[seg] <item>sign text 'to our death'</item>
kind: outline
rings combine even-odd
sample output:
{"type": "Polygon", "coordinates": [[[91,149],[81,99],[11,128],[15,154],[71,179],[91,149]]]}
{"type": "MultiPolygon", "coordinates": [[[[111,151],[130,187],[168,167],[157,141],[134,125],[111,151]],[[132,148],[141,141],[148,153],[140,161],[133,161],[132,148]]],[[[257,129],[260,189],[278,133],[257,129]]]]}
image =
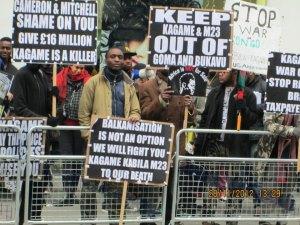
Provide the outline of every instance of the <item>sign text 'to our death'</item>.
{"type": "Polygon", "coordinates": [[[97,18],[97,4],[95,0],[85,1],[78,1],[64,0],[60,1],[50,0],[14,0],[13,33],[13,60],[20,62],[47,63],[73,64],[77,63],[84,64],[96,64],[96,40],[97,18]]]}
{"type": "Polygon", "coordinates": [[[132,123],[126,120],[113,118],[111,119],[99,119],[92,125],[91,135],[87,153],[85,168],[85,179],[106,180],[114,182],[127,181],[134,183],[160,185],[167,185],[168,175],[170,164],[172,143],[174,132],[174,125],[169,123],[160,123],[147,121],[143,121],[132,123]]]}
{"type": "Polygon", "coordinates": [[[153,67],[176,66],[189,66],[206,67],[212,69],[225,69],[230,68],[231,38],[232,24],[232,17],[230,12],[222,11],[207,11],[189,8],[172,8],[152,7],[150,11],[149,28],[149,36],[150,40],[149,45],[149,65],[153,67]]]}

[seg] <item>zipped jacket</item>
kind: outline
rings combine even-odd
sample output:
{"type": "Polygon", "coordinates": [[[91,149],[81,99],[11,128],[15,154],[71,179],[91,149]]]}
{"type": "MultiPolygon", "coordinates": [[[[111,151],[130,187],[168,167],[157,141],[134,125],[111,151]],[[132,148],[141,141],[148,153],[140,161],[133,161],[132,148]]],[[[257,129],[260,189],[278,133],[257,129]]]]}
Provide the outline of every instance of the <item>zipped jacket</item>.
{"type": "MultiPolygon", "coordinates": [[[[78,115],[80,125],[85,126],[90,126],[92,116],[98,116],[104,118],[112,115],[112,91],[110,83],[101,71],[100,73],[92,77],[84,86],[82,94],[80,101],[78,115]]],[[[140,107],[138,99],[134,85],[132,80],[123,71],[124,93],[124,117],[128,118],[132,116],[140,117],[140,107]]],[[[82,131],[82,137],[87,138],[89,132],[86,131],[82,131]]]]}
{"type": "Polygon", "coordinates": [[[12,88],[12,92],[14,96],[13,107],[14,105],[14,111],[17,116],[31,117],[44,116],[48,116],[51,108],[50,93],[48,82],[46,75],[41,70],[37,70],[33,71],[26,66],[19,70],[15,77],[13,81],[12,88]]]}

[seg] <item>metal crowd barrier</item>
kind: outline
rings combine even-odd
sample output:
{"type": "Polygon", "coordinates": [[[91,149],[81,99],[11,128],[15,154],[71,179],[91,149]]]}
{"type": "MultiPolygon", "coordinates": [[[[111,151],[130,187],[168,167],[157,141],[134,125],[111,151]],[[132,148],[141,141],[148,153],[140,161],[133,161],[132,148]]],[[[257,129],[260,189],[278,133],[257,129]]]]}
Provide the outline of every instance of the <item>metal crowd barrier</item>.
{"type": "MultiPolygon", "coordinates": [[[[101,223],[118,224],[120,209],[123,183],[114,183],[84,180],[82,175],[84,167],[85,156],[55,155],[50,155],[36,156],[31,154],[31,133],[39,129],[44,130],[77,130],[90,129],[87,127],[82,127],[60,126],[56,127],[42,126],[32,127],[28,133],[27,140],[27,146],[28,150],[27,165],[34,160],[39,160],[43,166],[39,173],[38,177],[31,177],[28,171],[26,175],[26,189],[24,218],[25,224],[97,224],[101,223]],[[69,193],[73,193],[72,201],[65,201],[64,198],[69,193]],[[77,177],[76,181],[70,177],[77,177]]],[[[126,209],[124,222],[133,222],[134,224],[152,222],[164,223],[166,195],[166,188],[129,184],[126,203],[126,209]]]]}
{"type": "MultiPolygon", "coordinates": [[[[15,170],[15,166],[20,169],[22,163],[26,163],[21,159],[20,155],[9,155],[3,154],[2,150],[6,151],[10,150],[5,147],[4,143],[2,143],[0,155],[0,224],[15,224],[15,225],[19,224],[19,216],[20,192],[20,188],[16,188],[21,186],[21,169],[15,170]],[[17,172],[15,174],[9,174],[17,172]]],[[[21,131],[18,126],[10,125],[0,125],[0,132],[10,129],[16,132],[20,141],[21,135],[21,131]]],[[[9,137],[3,136],[1,141],[7,143],[9,137]]],[[[21,141],[18,146],[14,146],[20,149],[21,141]]]]}
{"type": "Polygon", "coordinates": [[[264,221],[267,222],[277,222],[300,221],[300,194],[296,191],[299,187],[299,176],[297,172],[297,160],[291,159],[240,158],[179,156],[179,139],[180,135],[186,132],[206,133],[244,134],[266,135],[271,133],[264,131],[246,131],[224,130],[196,129],[183,129],[178,132],[176,136],[176,155],[175,160],[172,211],[172,225],[179,222],[193,222],[202,223],[200,222],[223,224],[234,221],[235,223],[248,221],[252,224],[264,221]]]}

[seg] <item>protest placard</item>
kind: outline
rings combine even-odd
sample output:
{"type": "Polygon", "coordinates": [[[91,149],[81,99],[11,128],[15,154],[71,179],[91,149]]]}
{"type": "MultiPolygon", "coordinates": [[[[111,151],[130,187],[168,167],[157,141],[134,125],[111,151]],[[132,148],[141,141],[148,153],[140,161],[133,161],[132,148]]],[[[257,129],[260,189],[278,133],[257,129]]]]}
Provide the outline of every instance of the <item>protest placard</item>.
{"type": "Polygon", "coordinates": [[[204,68],[188,66],[183,67],[179,67],[171,66],[169,69],[169,77],[168,75],[169,84],[174,92],[174,95],[180,95],[201,96],[206,96],[206,91],[208,79],[207,77],[208,75],[208,69],[204,68]]]}
{"type": "Polygon", "coordinates": [[[168,172],[170,165],[171,151],[174,129],[174,125],[167,123],[159,123],[147,121],[141,121],[136,123],[132,123],[123,119],[102,119],[98,118],[92,127],[91,135],[87,153],[85,168],[85,178],[89,179],[106,180],[116,182],[123,181],[144,184],[167,185],[168,172]]]}
{"type": "MultiPolygon", "coordinates": [[[[37,117],[29,118],[16,117],[14,118],[4,118],[0,119],[0,125],[12,125],[20,127],[22,132],[20,137],[16,130],[10,129],[0,129],[0,154],[3,156],[7,155],[10,156],[19,156],[19,158],[25,160],[28,152],[27,147],[27,142],[26,138],[28,132],[32,127],[46,124],[46,118],[41,118],[37,117]]],[[[24,160],[19,169],[17,162],[5,161],[0,163],[0,177],[4,178],[5,182],[5,187],[9,189],[14,191],[16,187],[15,180],[18,170],[21,170],[21,176],[25,176],[26,162],[25,164],[24,160]]],[[[38,130],[32,133],[32,155],[44,155],[45,151],[44,147],[45,145],[45,133],[40,130],[38,130]]],[[[36,161],[31,163],[31,168],[26,168],[31,170],[31,176],[37,176],[39,172],[40,166],[40,162],[36,161]]]]}
{"type": "Polygon", "coordinates": [[[60,1],[52,0],[14,0],[14,5],[13,10],[14,14],[13,19],[13,50],[12,55],[14,61],[21,62],[46,63],[72,64],[80,63],[81,64],[96,64],[97,59],[96,55],[97,11],[97,2],[94,0],[80,1],[64,0],[60,1]]]}
{"type": "Polygon", "coordinates": [[[272,52],[269,59],[269,65],[267,77],[266,106],[266,111],[270,112],[274,112],[288,114],[300,114],[300,55],[286,53],[272,52]]]}
{"type": "Polygon", "coordinates": [[[279,44],[281,33],[282,18],[278,10],[273,8],[237,0],[226,0],[224,10],[232,10],[234,13],[233,45],[232,68],[266,75],[268,66],[268,54],[272,51],[278,51],[279,44]]]}
{"type": "Polygon", "coordinates": [[[148,64],[153,67],[178,66],[190,66],[205,67],[213,69],[224,69],[231,68],[230,56],[231,50],[231,13],[223,11],[211,11],[188,8],[173,8],[153,7],[150,9],[149,24],[149,55],[148,64]]]}
{"type": "Polygon", "coordinates": [[[4,109],[4,107],[3,102],[7,94],[10,89],[13,78],[13,75],[6,73],[2,71],[0,71],[0,117],[2,116],[4,109]]]}

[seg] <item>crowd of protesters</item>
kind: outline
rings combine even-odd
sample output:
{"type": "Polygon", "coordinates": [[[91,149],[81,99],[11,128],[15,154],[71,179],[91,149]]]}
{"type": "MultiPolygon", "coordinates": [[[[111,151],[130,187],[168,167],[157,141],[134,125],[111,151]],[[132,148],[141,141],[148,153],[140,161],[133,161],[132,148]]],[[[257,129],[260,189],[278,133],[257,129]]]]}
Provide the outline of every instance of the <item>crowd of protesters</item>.
{"type": "MultiPolygon", "coordinates": [[[[57,86],[52,85],[52,69],[50,65],[28,64],[18,70],[13,65],[11,61],[11,39],[5,37],[0,40],[0,70],[14,75],[13,85],[4,102],[6,109],[5,116],[42,117],[47,117],[47,124],[51,126],[63,125],[70,126],[89,126],[93,115],[103,117],[111,116],[125,118],[134,123],[141,119],[148,120],[174,123],[176,132],[183,128],[184,110],[188,107],[188,123],[198,128],[217,129],[236,129],[238,113],[242,115],[241,130],[268,130],[274,135],[261,137],[252,135],[204,134],[199,134],[195,140],[192,150],[186,151],[185,142],[182,138],[180,145],[180,155],[192,154],[199,156],[228,157],[296,158],[297,140],[300,135],[300,130],[297,126],[297,116],[280,114],[264,113],[264,105],[266,86],[265,76],[247,72],[246,76],[245,87],[242,87],[242,97],[240,97],[238,82],[240,71],[235,70],[210,73],[209,92],[206,98],[200,100],[187,95],[183,96],[175,96],[173,91],[168,84],[168,70],[159,70],[153,71],[141,64],[132,66],[131,57],[136,54],[128,51],[124,46],[116,45],[108,50],[105,60],[107,65],[95,75],[90,72],[99,68],[89,68],[82,65],[73,65],[60,67],[57,76],[57,86]],[[51,99],[54,95],[57,99],[57,116],[51,116],[51,99]],[[145,74],[141,77],[137,76],[141,70],[145,74]]],[[[84,155],[88,135],[87,131],[61,131],[55,147],[59,155],[84,155]]],[[[71,163],[63,168],[62,182],[66,196],[61,202],[61,206],[77,204],[76,190],[82,170],[71,163]]],[[[92,187],[97,187],[97,182],[83,181],[81,201],[81,215],[82,219],[95,219],[97,214],[97,206],[96,197],[87,191],[92,187]]],[[[35,185],[41,189],[38,196],[30,196],[34,199],[39,199],[38,208],[30,207],[30,217],[37,220],[41,219],[42,206],[44,202],[42,193],[46,190],[46,181],[40,181],[44,183],[31,183],[31,190],[35,185]]],[[[219,196],[226,199],[226,188],[230,188],[239,181],[229,179],[224,167],[218,174],[217,186],[220,190],[224,190],[224,196],[219,196]]],[[[167,198],[166,225],[170,222],[171,216],[173,167],[170,171],[167,198]]],[[[111,202],[107,205],[120,204],[121,198],[111,198],[116,191],[115,187],[108,187],[104,193],[111,202]]],[[[141,195],[141,208],[146,210],[140,213],[145,217],[149,216],[152,206],[145,201],[146,197],[141,195]]],[[[121,209],[111,208],[106,208],[110,219],[117,219],[121,209]]],[[[289,195],[289,207],[292,208],[293,196],[289,195]]],[[[227,221],[226,225],[237,225],[237,221],[227,221]]],[[[214,222],[203,222],[203,225],[218,224],[214,222]]],[[[140,223],[146,225],[156,225],[152,222],[140,223]]],[[[239,213],[239,206],[231,214],[239,213]]],[[[49,149],[46,143],[46,154],[50,154],[49,149]]],[[[25,219],[21,217],[20,225],[25,219]]],[[[266,225],[271,223],[260,221],[266,225]]],[[[21,208],[25,207],[23,201],[21,208]]]]}

